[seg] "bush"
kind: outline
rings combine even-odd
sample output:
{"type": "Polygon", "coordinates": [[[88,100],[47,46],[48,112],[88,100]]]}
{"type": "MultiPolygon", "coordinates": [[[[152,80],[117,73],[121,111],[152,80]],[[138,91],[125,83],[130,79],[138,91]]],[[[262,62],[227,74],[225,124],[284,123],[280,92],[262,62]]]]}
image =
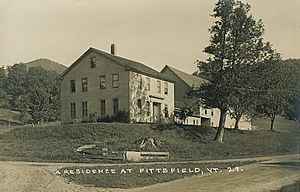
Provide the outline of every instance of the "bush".
{"type": "Polygon", "coordinates": [[[128,123],[129,121],[129,113],[126,111],[119,111],[114,115],[107,115],[103,117],[99,117],[97,120],[97,122],[119,122],[128,123]]]}

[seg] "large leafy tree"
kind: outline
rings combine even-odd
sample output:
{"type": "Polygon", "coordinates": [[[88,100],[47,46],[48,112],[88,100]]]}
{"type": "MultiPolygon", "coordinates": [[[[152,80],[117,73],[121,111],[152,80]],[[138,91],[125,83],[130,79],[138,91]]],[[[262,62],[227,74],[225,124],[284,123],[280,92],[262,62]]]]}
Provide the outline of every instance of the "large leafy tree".
{"type": "Polygon", "coordinates": [[[6,82],[7,80],[4,67],[0,67],[0,107],[2,107],[7,108],[9,105],[9,98],[6,92],[6,82]]]}
{"type": "Polygon", "coordinates": [[[10,102],[11,107],[16,110],[20,110],[23,108],[24,108],[22,101],[26,92],[26,90],[24,86],[25,79],[26,77],[27,69],[25,64],[19,63],[20,64],[16,64],[8,68],[7,85],[7,92],[10,96],[11,97],[10,102]]]}
{"type": "Polygon", "coordinates": [[[210,43],[203,51],[211,56],[205,62],[199,61],[198,64],[200,70],[200,74],[202,74],[209,78],[210,82],[200,87],[195,94],[202,99],[202,103],[208,107],[219,108],[221,112],[218,130],[214,139],[222,143],[223,141],[224,128],[227,112],[232,109],[232,116],[239,120],[242,114],[250,108],[251,101],[249,101],[250,95],[245,94],[245,85],[242,83],[246,81],[244,78],[246,72],[245,67],[265,60],[269,57],[280,57],[275,52],[267,53],[272,49],[269,43],[264,43],[263,40],[264,29],[261,21],[255,21],[250,12],[250,5],[234,0],[219,0],[214,9],[212,17],[216,20],[210,31],[211,36],[210,43]]]}
{"type": "Polygon", "coordinates": [[[34,67],[28,68],[23,64],[16,64],[9,68],[7,80],[7,87],[8,93],[11,97],[11,105],[14,109],[18,110],[23,114],[29,114],[31,119],[35,122],[44,121],[53,121],[59,119],[60,113],[60,99],[59,86],[55,79],[59,75],[55,72],[46,70],[40,67],[34,67]]]}
{"type": "Polygon", "coordinates": [[[285,110],[289,109],[291,100],[298,98],[299,90],[299,71],[297,71],[297,67],[288,63],[282,62],[274,62],[276,63],[267,62],[257,65],[257,73],[260,77],[260,81],[256,84],[256,88],[258,91],[257,98],[258,102],[256,106],[256,111],[263,116],[270,118],[271,121],[270,125],[270,129],[273,130],[274,128],[274,123],[276,115],[281,115],[285,110]]]}
{"type": "Polygon", "coordinates": [[[51,121],[55,120],[59,118],[59,107],[60,109],[59,90],[58,85],[55,79],[58,75],[56,72],[46,70],[40,67],[31,67],[28,71],[24,82],[24,86],[26,90],[26,92],[23,103],[26,103],[26,107],[27,111],[35,122],[42,121],[51,121]]]}
{"type": "Polygon", "coordinates": [[[285,115],[288,119],[292,120],[296,120],[300,121],[300,59],[289,59],[284,61],[284,65],[285,65],[290,68],[291,68],[293,73],[289,75],[293,75],[294,77],[295,85],[292,98],[290,98],[288,105],[284,110],[285,115]]]}

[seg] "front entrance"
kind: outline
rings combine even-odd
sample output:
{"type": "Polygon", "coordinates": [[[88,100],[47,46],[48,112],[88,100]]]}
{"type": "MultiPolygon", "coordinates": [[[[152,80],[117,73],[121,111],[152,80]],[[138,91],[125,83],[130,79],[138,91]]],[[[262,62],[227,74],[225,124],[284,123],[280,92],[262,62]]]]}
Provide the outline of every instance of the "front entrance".
{"type": "Polygon", "coordinates": [[[201,117],[201,125],[206,126],[208,126],[209,127],[211,122],[210,118],[201,117]]]}
{"type": "Polygon", "coordinates": [[[159,122],[161,119],[161,103],[153,102],[153,114],[154,122],[159,122]]]}

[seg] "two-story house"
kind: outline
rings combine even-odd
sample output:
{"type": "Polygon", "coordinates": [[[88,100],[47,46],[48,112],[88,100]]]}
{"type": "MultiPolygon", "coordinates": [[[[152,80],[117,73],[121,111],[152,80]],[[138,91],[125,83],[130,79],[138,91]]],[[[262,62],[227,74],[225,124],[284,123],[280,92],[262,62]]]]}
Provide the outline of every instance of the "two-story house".
{"type": "MultiPolygon", "coordinates": [[[[189,108],[197,108],[196,113],[188,117],[184,123],[184,124],[195,125],[202,125],[214,127],[218,127],[220,118],[220,110],[217,108],[205,108],[200,105],[200,99],[196,98],[189,98],[186,96],[186,92],[194,88],[198,88],[202,84],[208,82],[208,81],[204,79],[184,72],[174,68],[167,65],[160,71],[165,77],[174,81],[175,81],[175,109],[185,106],[189,108]]],[[[241,120],[239,121],[239,125],[240,129],[247,129],[247,130],[251,129],[251,123],[247,117],[248,116],[242,116],[241,120]]],[[[228,114],[227,114],[225,123],[225,127],[230,128],[234,128],[235,120],[228,114]]]]}
{"type": "Polygon", "coordinates": [[[110,116],[117,114],[120,110],[128,112],[130,122],[155,122],[168,117],[173,113],[174,107],[174,83],[157,71],[141,63],[120,57],[115,55],[115,48],[112,44],[110,54],[93,48],[90,48],[59,76],[61,83],[61,106],[62,112],[61,119],[62,123],[80,122],[88,118],[92,114],[99,117],[110,116]]]}

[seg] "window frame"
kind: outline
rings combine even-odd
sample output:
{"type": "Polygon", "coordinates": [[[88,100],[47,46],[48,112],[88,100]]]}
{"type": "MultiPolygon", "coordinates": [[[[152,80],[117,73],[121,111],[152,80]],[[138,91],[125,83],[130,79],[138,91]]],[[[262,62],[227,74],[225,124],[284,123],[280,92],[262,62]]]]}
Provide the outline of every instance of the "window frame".
{"type": "Polygon", "coordinates": [[[74,79],[72,80],[70,80],[70,93],[75,93],[76,91],[76,80],[74,79]],[[72,86],[74,85],[74,87],[72,86]],[[74,90],[72,89],[74,88],[74,90]],[[74,83],[74,84],[73,84],[73,83],[74,83]]]}
{"type": "Polygon", "coordinates": [[[104,99],[102,100],[100,100],[100,115],[102,116],[106,116],[106,100],[104,99]]]}
{"type": "Polygon", "coordinates": [[[88,102],[87,101],[83,101],[82,104],[82,116],[83,118],[87,118],[88,116],[88,102]]]}
{"type": "Polygon", "coordinates": [[[164,94],[168,95],[168,82],[164,82],[164,94]]]}
{"type": "Polygon", "coordinates": [[[140,75],[138,75],[138,87],[141,89],[143,86],[142,76],[140,75]]]}
{"type": "Polygon", "coordinates": [[[116,74],[112,74],[112,88],[118,88],[119,86],[119,81],[120,77],[119,79],[119,73],[114,73],[116,74]],[[117,79],[114,79],[114,78],[116,75],[117,79]],[[114,84],[117,83],[117,85],[114,84]]]}
{"type": "Polygon", "coordinates": [[[146,90],[149,91],[150,91],[150,80],[151,82],[150,77],[146,77],[146,90]]]}
{"type": "Polygon", "coordinates": [[[119,111],[119,98],[115,98],[111,99],[113,100],[113,114],[116,115],[119,111]],[[118,102],[115,102],[116,101],[118,102]],[[116,104],[118,105],[115,105],[116,104]]]}
{"type": "Polygon", "coordinates": [[[151,111],[150,102],[151,101],[147,101],[147,116],[150,116],[151,111]]]}
{"type": "Polygon", "coordinates": [[[83,78],[82,79],[82,92],[87,92],[88,90],[88,79],[89,78],[85,77],[83,78]],[[84,83],[84,81],[85,81],[85,82],[84,83]]]}
{"type": "Polygon", "coordinates": [[[165,103],[164,110],[164,117],[167,118],[169,117],[169,106],[166,104],[165,103]]]}
{"type": "Polygon", "coordinates": [[[157,80],[157,93],[161,93],[161,80],[157,80]]]}
{"type": "Polygon", "coordinates": [[[100,89],[106,89],[106,79],[105,75],[100,75],[100,89]],[[103,84],[104,82],[104,86],[103,84]],[[103,80],[105,81],[102,81],[103,80]]]}
{"type": "Polygon", "coordinates": [[[76,119],[76,103],[75,102],[71,102],[70,105],[70,115],[71,119],[76,119]]]}
{"type": "Polygon", "coordinates": [[[90,60],[90,68],[96,68],[96,57],[91,57],[90,60]]]}

